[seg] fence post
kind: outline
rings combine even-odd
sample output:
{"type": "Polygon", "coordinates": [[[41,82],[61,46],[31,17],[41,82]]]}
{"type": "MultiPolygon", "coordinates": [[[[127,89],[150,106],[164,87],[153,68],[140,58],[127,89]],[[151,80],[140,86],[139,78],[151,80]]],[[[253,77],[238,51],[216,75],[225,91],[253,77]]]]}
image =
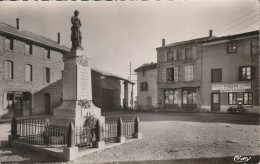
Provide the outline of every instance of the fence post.
{"type": "Polygon", "coordinates": [[[98,119],[97,118],[96,125],[96,147],[100,149],[104,149],[105,147],[105,143],[102,139],[103,133],[103,127],[100,120],[98,119]]]}
{"type": "Polygon", "coordinates": [[[141,139],[142,137],[142,133],[139,132],[139,125],[140,121],[138,115],[137,115],[134,122],[135,122],[135,130],[134,128],[135,134],[135,138],[141,139]]]}
{"type": "Polygon", "coordinates": [[[12,119],[11,128],[11,135],[13,139],[17,139],[17,121],[15,115],[12,119]]]}
{"type": "Polygon", "coordinates": [[[118,142],[120,143],[124,143],[126,139],[123,135],[123,122],[121,116],[118,120],[117,127],[117,134],[118,142]]]}
{"type": "Polygon", "coordinates": [[[63,159],[70,161],[71,160],[78,158],[79,154],[78,153],[78,147],[75,146],[75,131],[72,121],[71,121],[68,127],[67,134],[68,143],[67,141],[67,147],[64,147],[63,150],[63,159]]]}
{"type": "Polygon", "coordinates": [[[72,122],[70,122],[67,132],[67,136],[68,134],[67,139],[68,137],[67,147],[74,147],[75,145],[74,139],[75,135],[74,127],[72,122]]]}

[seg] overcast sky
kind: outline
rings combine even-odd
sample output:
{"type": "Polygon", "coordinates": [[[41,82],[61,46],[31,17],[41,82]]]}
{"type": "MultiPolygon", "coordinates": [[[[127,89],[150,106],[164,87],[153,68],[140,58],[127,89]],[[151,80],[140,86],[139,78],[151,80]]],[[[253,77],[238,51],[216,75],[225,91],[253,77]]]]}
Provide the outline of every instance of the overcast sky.
{"type": "Polygon", "coordinates": [[[174,42],[208,36],[209,29],[213,29],[213,35],[219,36],[245,32],[259,29],[259,4],[258,0],[228,0],[226,1],[203,1],[181,2],[167,1],[131,2],[0,2],[0,21],[15,26],[15,19],[20,18],[20,25],[22,29],[45,36],[57,41],[57,33],[61,31],[61,42],[66,46],[71,47],[70,37],[71,31],[70,32],[71,24],[70,20],[73,15],[74,10],[79,10],[79,17],[82,23],[81,31],[83,35],[82,45],[87,53],[91,54],[91,63],[92,67],[111,72],[119,75],[128,78],[129,74],[129,62],[132,62],[132,70],[147,62],[156,62],[156,48],[160,46],[162,38],[166,38],[166,44],[174,42]]]}

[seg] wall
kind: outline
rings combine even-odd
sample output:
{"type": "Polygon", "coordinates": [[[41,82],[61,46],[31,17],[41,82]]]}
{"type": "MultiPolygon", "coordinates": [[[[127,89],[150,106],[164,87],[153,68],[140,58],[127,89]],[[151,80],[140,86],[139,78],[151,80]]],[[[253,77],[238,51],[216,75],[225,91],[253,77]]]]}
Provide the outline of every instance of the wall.
{"type": "MultiPolygon", "coordinates": [[[[0,94],[0,114],[3,118],[4,116],[10,117],[12,114],[12,110],[4,108],[5,103],[4,96],[7,91],[17,91],[28,92],[32,93],[33,97],[32,108],[32,115],[44,114],[44,93],[51,93],[51,111],[61,103],[62,93],[62,87],[60,79],[62,78],[62,71],[64,68],[62,57],[62,53],[55,51],[51,50],[51,59],[44,59],[43,56],[44,52],[44,48],[33,44],[33,54],[25,54],[25,43],[20,40],[14,39],[14,50],[6,50],[4,47],[4,36],[0,36],[0,61],[1,65],[0,78],[1,87],[0,94]],[[13,61],[14,67],[14,79],[10,80],[4,80],[4,60],[9,60],[13,61]],[[32,82],[25,82],[25,64],[31,64],[33,71],[33,78],[32,82]],[[49,67],[51,72],[50,77],[50,83],[44,83],[44,71],[45,67],[49,67]]],[[[28,111],[26,115],[29,115],[28,111]]]]}
{"type": "Polygon", "coordinates": [[[140,110],[152,110],[147,108],[147,97],[151,97],[152,101],[152,109],[157,109],[158,105],[157,98],[157,69],[151,69],[149,70],[145,70],[145,77],[143,77],[143,72],[137,72],[137,109],[140,110]],[[148,82],[148,91],[140,91],[140,83],[142,83],[143,82],[148,82]]]}
{"type": "MultiPolygon", "coordinates": [[[[164,107],[164,96],[163,91],[167,89],[178,89],[178,97],[181,98],[181,89],[184,88],[196,88],[198,94],[197,107],[198,108],[200,108],[200,97],[201,73],[201,43],[190,43],[183,44],[177,45],[158,48],[157,47],[157,51],[158,73],[158,99],[159,107],[163,109],[164,107]],[[172,68],[174,67],[178,67],[178,80],[177,82],[173,81],[167,81],[166,78],[166,69],[168,68],[172,68]],[[170,50],[181,50],[182,52],[182,58],[181,60],[173,61],[167,61],[167,51],[169,51],[170,50]],[[185,81],[185,72],[184,67],[186,66],[190,66],[192,65],[193,67],[193,80],[191,81],[185,81]],[[191,58],[193,59],[184,59],[185,52],[184,49],[187,48],[192,48],[192,52],[196,55],[191,58]]],[[[178,109],[181,109],[181,100],[179,100],[178,104],[178,109]]]]}
{"type": "MultiPolygon", "coordinates": [[[[256,75],[255,80],[251,81],[252,85],[252,89],[250,91],[254,91],[254,105],[259,107],[259,90],[258,92],[259,84],[259,62],[258,49],[259,47],[258,42],[258,38],[254,37],[255,38],[244,39],[240,39],[237,43],[237,53],[227,54],[227,42],[203,46],[202,51],[203,56],[202,59],[202,108],[206,110],[211,110],[211,89],[212,85],[211,80],[211,69],[222,68],[222,83],[219,84],[230,83],[241,83],[239,80],[239,75],[238,71],[240,66],[244,66],[251,65],[256,67],[255,70],[256,70],[255,75],[256,75]],[[253,57],[250,53],[250,41],[253,41],[254,49],[253,51],[257,53],[253,57]]],[[[228,107],[227,102],[228,100],[227,93],[221,93],[221,111],[226,111],[228,107]]],[[[251,111],[255,111],[257,107],[252,107],[248,106],[247,108],[251,111]]],[[[247,81],[243,81],[242,83],[244,83],[247,81]]],[[[242,95],[237,95],[240,96],[242,95]]]]}

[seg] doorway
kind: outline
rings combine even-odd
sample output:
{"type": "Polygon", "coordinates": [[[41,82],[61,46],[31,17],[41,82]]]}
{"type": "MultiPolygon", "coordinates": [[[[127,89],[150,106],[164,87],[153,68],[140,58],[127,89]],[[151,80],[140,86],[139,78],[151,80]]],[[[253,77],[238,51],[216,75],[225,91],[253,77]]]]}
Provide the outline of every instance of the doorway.
{"type": "Polygon", "coordinates": [[[186,89],[182,91],[182,108],[185,109],[196,109],[197,107],[197,93],[195,89],[186,89]]]}
{"type": "Polygon", "coordinates": [[[211,93],[211,110],[214,111],[220,111],[220,93],[214,92],[216,93],[211,93]]]}

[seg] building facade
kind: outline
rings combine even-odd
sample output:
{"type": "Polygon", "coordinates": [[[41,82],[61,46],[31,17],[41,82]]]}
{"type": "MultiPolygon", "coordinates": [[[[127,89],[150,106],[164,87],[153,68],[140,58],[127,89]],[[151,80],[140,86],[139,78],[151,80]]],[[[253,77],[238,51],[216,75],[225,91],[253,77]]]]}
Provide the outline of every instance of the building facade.
{"type": "Polygon", "coordinates": [[[165,110],[193,110],[200,109],[201,105],[201,67],[202,56],[201,52],[202,48],[202,41],[206,40],[212,37],[211,32],[209,37],[200,38],[166,45],[164,39],[162,46],[156,49],[157,51],[157,56],[158,66],[157,70],[158,92],[158,107],[165,110]]]}
{"type": "Polygon", "coordinates": [[[240,103],[250,112],[258,112],[259,108],[259,30],[251,32],[209,39],[202,44],[202,83],[201,88],[202,96],[201,101],[202,105],[201,108],[208,111],[217,111],[226,112],[229,107],[236,106],[240,103]]]}
{"type": "Polygon", "coordinates": [[[131,93],[133,87],[130,87],[135,84],[124,78],[107,72],[92,68],[91,72],[92,78],[92,92],[93,102],[95,106],[99,107],[102,111],[113,110],[117,110],[128,109],[131,107],[130,103],[129,103],[132,97],[129,93],[131,93]]]}
{"type": "Polygon", "coordinates": [[[154,110],[158,108],[157,95],[157,70],[157,63],[149,63],[141,66],[134,70],[137,74],[137,109],[140,110],[154,110]]]}
{"type": "MultiPolygon", "coordinates": [[[[64,68],[63,54],[69,53],[70,49],[60,44],[60,36],[59,32],[57,42],[50,39],[24,30],[19,27],[19,20],[18,18],[16,27],[11,26],[0,22],[0,94],[0,119],[10,118],[14,116],[21,117],[35,115],[49,115],[53,114],[53,110],[61,104],[62,100],[62,88],[63,90],[62,76],[64,68]]],[[[109,73],[105,73],[102,71],[92,70],[92,94],[94,103],[104,110],[108,108],[121,109],[122,104],[126,109],[131,107],[129,102],[131,98],[128,91],[134,83],[128,81],[128,80],[109,73]]]]}
{"type": "Polygon", "coordinates": [[[0,105],[1,109],[0,112],[1,118],[12,117],[13,115],[20,116],[25,116],[43,114],[51,114],[54,108],[60,105],[62,97],[62,84],[61,80],[64,67],[63,60],[63,53],[66,53],[69,49],[52,40],[23,30],[19,28],[19,20],[17,20],[17,28],[0,22],[0,82],[1,86],[0,93],[0,105]]]}

